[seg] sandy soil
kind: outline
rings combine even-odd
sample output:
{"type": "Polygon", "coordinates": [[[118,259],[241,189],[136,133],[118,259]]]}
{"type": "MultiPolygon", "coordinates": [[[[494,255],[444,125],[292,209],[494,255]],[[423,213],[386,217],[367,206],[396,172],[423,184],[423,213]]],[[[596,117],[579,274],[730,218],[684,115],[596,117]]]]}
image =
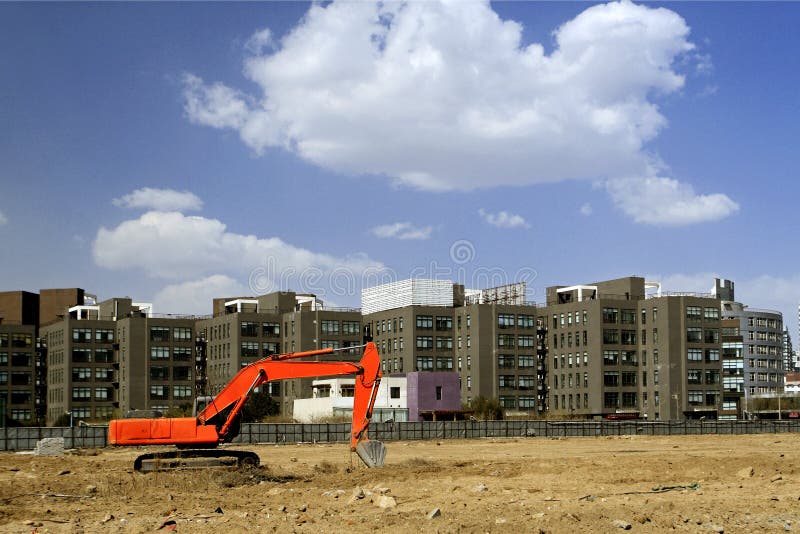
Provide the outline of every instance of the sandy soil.
{"type": "Polygon", "coordinates": [[[256,470],[240,470],[222,467],[143,474],[132,472],[132,461],[141,450],[107,449],[55,457],[0,453],[0,532],[153,532],[166,522],[161,531],[198,532],[375,532],[617,532],[628,526],[635,532],[773,532],[800,531],[800,473],[796,473],[800,435],[771,434],[743,436],[709,436],[495,439],[388,443],[386,468],[366,469],[344,444],[243,447],[258,452],[264,465],[256,470]],[[426,517],[437,507],[441,516],[426,517]]]}

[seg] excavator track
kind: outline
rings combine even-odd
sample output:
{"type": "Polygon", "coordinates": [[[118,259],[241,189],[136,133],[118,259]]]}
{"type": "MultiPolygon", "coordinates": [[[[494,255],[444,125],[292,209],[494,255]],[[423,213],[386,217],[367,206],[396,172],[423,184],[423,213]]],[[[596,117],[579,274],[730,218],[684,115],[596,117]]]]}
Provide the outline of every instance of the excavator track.
{"type": "Polygon", "coordinates": [[[239,467],[247,467],[251,468],[260,466],[260,459],[257,454],[249,451],[242,451],[218,449],[191,449],[187,450],[177,450],[149,453],[138,456],[134,462],[134,471],[145,472],[207,466],[197,462],[193,464],[185,460],[202,459],[209,459],[220,460],[223,466],[226,462],[234,463],[239,467]]]}

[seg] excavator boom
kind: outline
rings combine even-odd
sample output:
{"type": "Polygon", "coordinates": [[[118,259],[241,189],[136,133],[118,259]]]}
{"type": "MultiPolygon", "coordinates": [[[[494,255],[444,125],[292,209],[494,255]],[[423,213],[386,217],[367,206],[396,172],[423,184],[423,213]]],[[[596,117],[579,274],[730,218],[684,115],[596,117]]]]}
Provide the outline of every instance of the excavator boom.
{"type": "MultiPolygon", "coordinates": [[[[355,375],[355,389],[350,446],[369,467],[379,467],[383,465],[385,446],[379,442],[369,442],[367,432],[381,379],[380,360],[376,345],[372,342],[365,345],[360,363],[343,362],[291,361],[300,358],[334,353],[336,349],[327,349],[270,356],[244,367],[196,417],[145,419],[120,419],[111,421],[109,427],[109,442],[113,445],[125,446],[144,445],[175,445],[181,447],[212,448],[221,443],[230,442],[238,433],[241,410],[254,389],[267,382],[278,380],[327,376],[355,375]]],[[[193,451],[194,456],[202,456],[202,451],[193,451]]]]}

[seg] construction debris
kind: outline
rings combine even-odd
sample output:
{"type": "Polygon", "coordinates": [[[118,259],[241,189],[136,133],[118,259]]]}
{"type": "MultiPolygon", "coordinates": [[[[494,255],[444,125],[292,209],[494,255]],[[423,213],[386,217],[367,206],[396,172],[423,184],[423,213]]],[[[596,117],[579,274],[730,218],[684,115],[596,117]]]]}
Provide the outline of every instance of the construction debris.
{"type": "Polygon", "coordinates": [[[50,456],[63,455],[65,447],[64,444],[65,442],[63,437],[59,437],[55,438],[45,438],[38,441],[34,450],[34,455],[43,455],[50,456]]]}

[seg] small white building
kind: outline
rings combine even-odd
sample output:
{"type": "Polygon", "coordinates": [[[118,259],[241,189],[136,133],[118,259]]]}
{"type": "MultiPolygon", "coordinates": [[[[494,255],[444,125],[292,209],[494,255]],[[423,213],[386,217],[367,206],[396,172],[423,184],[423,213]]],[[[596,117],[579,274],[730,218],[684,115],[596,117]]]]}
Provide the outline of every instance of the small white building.
{"type": "MultiPolygon", "coordinates": [[[[293,414],[296,421],[306,423],[318,422],[325,419],[342,417],[347,419],[352,415],[355,385],[355,378],[334,378],[316,380],[312,382],[312,398],[294,400],[293,414]]],[[[384,376],[379,387],[373,412],[373,421],[380,422],[388,420],[403,421],[408,420],[407,381],[406,376],[384,376]]]]}

